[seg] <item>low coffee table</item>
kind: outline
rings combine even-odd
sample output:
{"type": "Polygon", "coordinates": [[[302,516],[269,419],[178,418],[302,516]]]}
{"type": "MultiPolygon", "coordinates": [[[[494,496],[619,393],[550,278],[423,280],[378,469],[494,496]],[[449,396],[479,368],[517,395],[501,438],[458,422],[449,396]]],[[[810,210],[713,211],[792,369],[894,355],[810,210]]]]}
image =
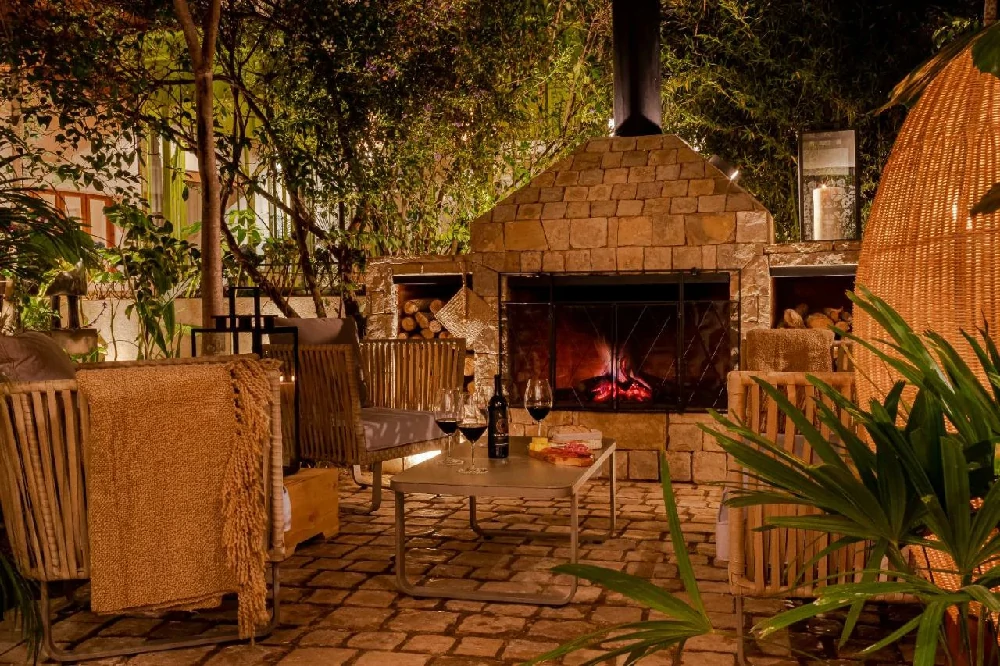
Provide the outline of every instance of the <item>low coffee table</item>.
{"type": "MultiPolygon", "coordinates": [[[[528,456],[529,437],[511,437],[510,457],[505,460],[480,459],[477,450],[477,463],[485,463],[489,473],[477,475],[459,474],[460,466],[443,466],[435,457],[395,475],[389,485],[395,495],[396,545],[395,573],[398,590],[412,596],[549,605],[563,605],[569,602],[577,590],[578,580],[574,578],[569,591],[564,595],[511,592],[485,592],[444,585],[414,585],[406,577],[406,527],[405,494],[412,493],[463,496],[470,497],[470,526],[483,537],[512,536],[534,539],[568,539],[570,546],[570,562],[577,562],[580,538],[599,541],[611,537],[616,532],[616,503],[615,440],[605,438],[601,449],[594,452],[596,462],[588,467],[557,466],[528,456]],[[485,530],[478,523],[476,517],[476,502],[479,497],[494,497],[536,499],[555,499],[568,498],[570,502],[569,534],[542,533],[526,530],[485,530]],[[580,535],[577,497],[581,489],[606,464],[608,468],[610,492],[609,529],[605,535],[580,535]]],[[[467,458],[469,450],[467,445],[456,455],[467,458]]]]}

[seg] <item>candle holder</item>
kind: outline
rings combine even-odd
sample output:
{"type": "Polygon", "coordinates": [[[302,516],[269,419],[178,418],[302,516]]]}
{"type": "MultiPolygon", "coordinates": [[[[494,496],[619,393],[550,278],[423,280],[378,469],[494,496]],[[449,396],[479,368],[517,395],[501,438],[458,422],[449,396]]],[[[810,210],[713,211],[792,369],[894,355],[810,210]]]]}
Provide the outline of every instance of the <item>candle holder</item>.
{"type": "Polygon", "coordinates": [[[801,130],[798,134],[798,177],[800,238],[805,241],[836,240],[852,240],[860,238],[860,175],[857,166],[857,132],[852,129],[829,131],[801,130]]]}

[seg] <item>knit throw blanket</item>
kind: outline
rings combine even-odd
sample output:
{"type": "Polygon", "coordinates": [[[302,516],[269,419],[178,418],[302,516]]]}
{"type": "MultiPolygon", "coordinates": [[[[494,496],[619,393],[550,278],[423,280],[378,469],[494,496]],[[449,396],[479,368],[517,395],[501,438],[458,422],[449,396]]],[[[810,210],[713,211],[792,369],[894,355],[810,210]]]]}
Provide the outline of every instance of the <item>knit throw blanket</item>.
{"type": "Polygon", "coordinates": [[[247,638],[267,622],[265,568],[265,502],[262,457],[270,430],[270,386],[262,362],[243,359],[229,362],[92,369],[78,372],[77,381],[89,404],[90,437],[87,449],[88,522],[91,559],[91,605],[96,613],[112,613],[217,607],[225,593],[238,592],[240,637],[247,638]]]}

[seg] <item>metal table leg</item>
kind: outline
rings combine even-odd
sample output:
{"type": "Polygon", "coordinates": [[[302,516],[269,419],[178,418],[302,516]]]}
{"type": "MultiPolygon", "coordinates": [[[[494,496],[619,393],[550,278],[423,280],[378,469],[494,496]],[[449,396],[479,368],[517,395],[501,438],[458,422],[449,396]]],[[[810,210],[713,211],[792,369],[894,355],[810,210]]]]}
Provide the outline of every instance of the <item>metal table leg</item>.
{"type": "MultiPolygon", "coordinates": [[[[485,592],[481,591],[460,589],[443,585],[436,586],[416,585],[407,580],[406,571],[405,499],[403,493],[396,491],[395,496],[395,517],[396,549],[395,568],[397,588],[402,592],[411,596],[494,602],[560,606],[570,602],[578,589],[578,579],[574,577],[567,594],[562,595],[522,593],[485,592]]],[[[578,562],[579,531],[578,498],[575,493],[571,498],[570,537],[570,562],[574,563],[578,562]]]]}
{"type": "MultiPolygon", "coordinates": [[[[503,529],[491,530],[483,528],[478,522],[477,513],[477,497],[470,497],[469,507],[470,511],[470,528],[482,537],[487,539],[495,537],[515,537],[531,539],[566,540],[568,535],[560,533],[549,533],[515,529],[503,529]]],[[[615,455],[613,450],[607,464],[609,468],[609,527],[606,532],[595,534],[580,534],[579,538],[585,543],[601,542],[614,538],[617,528],[616,476],[615,455]]]]}

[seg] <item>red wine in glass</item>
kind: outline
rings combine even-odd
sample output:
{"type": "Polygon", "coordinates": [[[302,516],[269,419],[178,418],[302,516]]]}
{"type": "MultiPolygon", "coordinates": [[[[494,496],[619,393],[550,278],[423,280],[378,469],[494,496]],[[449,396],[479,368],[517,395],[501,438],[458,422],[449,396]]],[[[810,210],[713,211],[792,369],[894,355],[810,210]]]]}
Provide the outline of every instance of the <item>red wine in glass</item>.
{"type": "Polygon", "coordinates": [[[539,437],[542,433],[542,422],[553,407],[553,395],[549,380],[542,378],[533,378],[528,380],[525,388],[524,399],[525,409],[538,425],[539,437]]]}
{"type": "Polygon", "coordinates": [[[487,428],[487,424],[483,423],[481,424],[471,424],[459,426],[459,429],[463,436],[473,444],[479,440],[487,428]]]}
{"type": "Polygon", "coordinates": [[[551,410],[551,408],[547,406],[533,406],[527,408],[529,415],[537,422],[543,421],[551,410]]]}
{"type": "Polygon", "coordinates": [[[434,420],[438,427],[445,435],[451,436],[458,430],[458,420],[455,418],[442,418],[434,420]]]}
{"type": "Polygon", "coordinates": [[[443,448],[440,462],[444,465],[461,465],[465,462],[454,455],[454,448],[456,444],[454,435],[457,431],[462,412],[462,394],[459,390],[444,388],[439,392],[437,404],[434,409],[435,421],[439,428],[447,437],[447,442],[443,448]]]}
{"type": "Polygon", "coordinates": [[[462,474],[486,474],[489,469],[477,466],[475,458],[476,442],[481,438],[488,428],[485,405],[480,396],[470,395],[463,398],[461,416],[458,427],[463,436],[470,442],[470,456],[469,465],[458,470],[462,474]]]}

